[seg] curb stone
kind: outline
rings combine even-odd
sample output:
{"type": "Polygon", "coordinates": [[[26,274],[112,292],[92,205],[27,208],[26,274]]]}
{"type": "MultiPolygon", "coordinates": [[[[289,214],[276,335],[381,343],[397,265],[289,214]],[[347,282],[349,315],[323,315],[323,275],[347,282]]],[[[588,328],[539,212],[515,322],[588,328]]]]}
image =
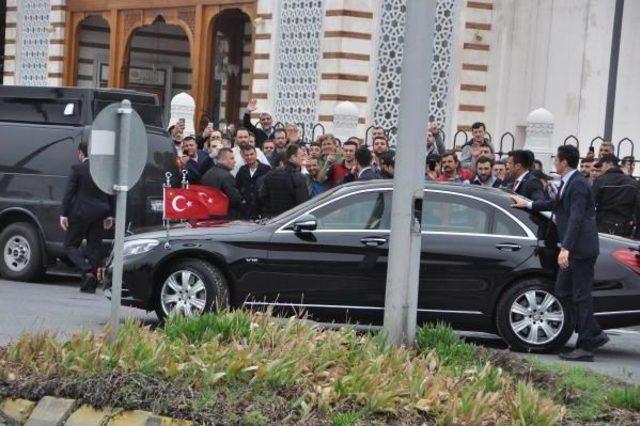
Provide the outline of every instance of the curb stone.
{"type": "Polygon", "coordinates": [[[37,403],[22,399],[10,399],[8,398],[0,402],[0,418],[4,418],[9,424],[13,423],[24,424],[28,419],[37,403]]]}
{"type": "Polygon", "coordinates": [[[71,399],[55,398],[46,396],[41,399],[33,410],[25,426],[60,426],[67,419],[77,405],[75,400],[71,399]]]}
{"type": "Polygon", "coordinates": [[[106,420],[114,414],[112,410],[107,409],[103,410],[97,410],[89,405],[82,405],[72,414],[70,416],[65,423],[65,426],[101,426],[106,423],[106,420]]]}
{"type": "Polygon", "coordinates": [[[29,400],[8,398],[0,401],[0,426],[12,426],[16,425],[35,426],[117,426],[192,426],[193,422],[186,420],[180,420],[156,415],[150,412],[140,410],[126,411],[115,409],[95,409],[87,404],[78,407],[79,401],[70,399],[49,397],[45,396],[37,403],[29,400]]]}

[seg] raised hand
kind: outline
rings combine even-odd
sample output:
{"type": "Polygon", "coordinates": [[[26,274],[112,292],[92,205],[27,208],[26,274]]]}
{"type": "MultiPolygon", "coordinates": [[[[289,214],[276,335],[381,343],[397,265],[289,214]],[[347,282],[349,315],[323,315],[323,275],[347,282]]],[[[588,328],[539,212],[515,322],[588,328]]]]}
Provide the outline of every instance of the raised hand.
{"type": "Polygon", "coordinates": [[[251,113],[255,112],[257,109],[257,99],[250,99],[247,105],[247,111],[251,113]]]}

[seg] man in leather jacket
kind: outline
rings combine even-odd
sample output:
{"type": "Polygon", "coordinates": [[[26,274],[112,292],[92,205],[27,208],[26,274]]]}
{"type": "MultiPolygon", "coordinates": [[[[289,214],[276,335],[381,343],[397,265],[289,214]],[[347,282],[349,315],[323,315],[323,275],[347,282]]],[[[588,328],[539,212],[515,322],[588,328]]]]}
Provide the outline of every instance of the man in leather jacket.
{"type": "Polygon", "coordinates": [[[606,154],[598,162],[602,169],[602,175],[595,180],[592,188],[595,200],[597,214],[596,219],[599,232],[607,233],[629,238],[640,239],[640,227],[637,226],[640,218],[640,184],[621,170],[618,165],[618,159],[612,154],[606,154]]]}

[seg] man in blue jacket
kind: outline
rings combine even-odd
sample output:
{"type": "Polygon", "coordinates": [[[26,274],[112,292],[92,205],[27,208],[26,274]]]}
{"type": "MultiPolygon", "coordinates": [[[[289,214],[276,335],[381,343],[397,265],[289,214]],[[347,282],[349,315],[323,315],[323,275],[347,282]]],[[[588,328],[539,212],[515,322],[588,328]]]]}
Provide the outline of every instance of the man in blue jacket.
{"type": "Polygon", "coordinates": [[[184,167],[187,172],[187,179],[190,184],[199,184],[203,175],[215,164],[208,152],[198,149],[196,139],[194,135],[188,135],[183,140],[183,144],[186,156],[185,166],[184,167]]]}
{"type": "Polygon", "coordinates": [[[562,359],[577,361],[593,361],[593,351],[609,341],[608,336],[601,330],[594,317],[592,293],[595,263],[599,253],[599,243],[594,198],[588,181],[577,171],[580,155],[576,147],[569,145],[559,147],[554,162],[556,170],[562,177],[561,183],[556,198],[549,200],[542,199],[531,201],[515,196],[513,207],[524,208],[534,211],[552,211],[556,222],[560,241],[560,252],[558,256],[559,269],[556,282],[555,293],[562,300],[564,307],[571,307],[574,313],[578,338],[575,349],[571,352],[559,354],[562,359]]]}

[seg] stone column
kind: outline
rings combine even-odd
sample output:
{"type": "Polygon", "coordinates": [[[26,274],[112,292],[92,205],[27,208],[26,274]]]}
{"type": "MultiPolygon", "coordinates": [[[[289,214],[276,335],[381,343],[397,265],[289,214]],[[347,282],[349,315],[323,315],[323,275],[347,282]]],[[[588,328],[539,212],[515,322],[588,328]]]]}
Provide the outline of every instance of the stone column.
{"type": "Polygon", "coordinates": [[[170,126],[176,123],[181,119],[185,119],[185,128],[184,135],[195,135],[194,119],[195,109],[195,101],[193,97],[186,93],[182,92],[173,97],[171,101],[171,114],[169,122],[169,126],[170,126]]]}
{"type": "Polygon", "coordinates": [[[552,162],[552,158],[556,152],[556,145],[553,140],[554,126],[554,118],[552,113],[543,108],[538,108],[530,113],[527,118],[526,138],[524,148],[532,151],[537,159],[541,161],[544,167],[545,173],[553,169],[552,162]]]}
{"type": "Polygon", "coordinates": [[[333,130],[334,136],[344,143],[349,137],[357,136],[358,124],[358,107],[354,104],[348,101],[340,102],[334,109],[333,122],[333,130]]]}

